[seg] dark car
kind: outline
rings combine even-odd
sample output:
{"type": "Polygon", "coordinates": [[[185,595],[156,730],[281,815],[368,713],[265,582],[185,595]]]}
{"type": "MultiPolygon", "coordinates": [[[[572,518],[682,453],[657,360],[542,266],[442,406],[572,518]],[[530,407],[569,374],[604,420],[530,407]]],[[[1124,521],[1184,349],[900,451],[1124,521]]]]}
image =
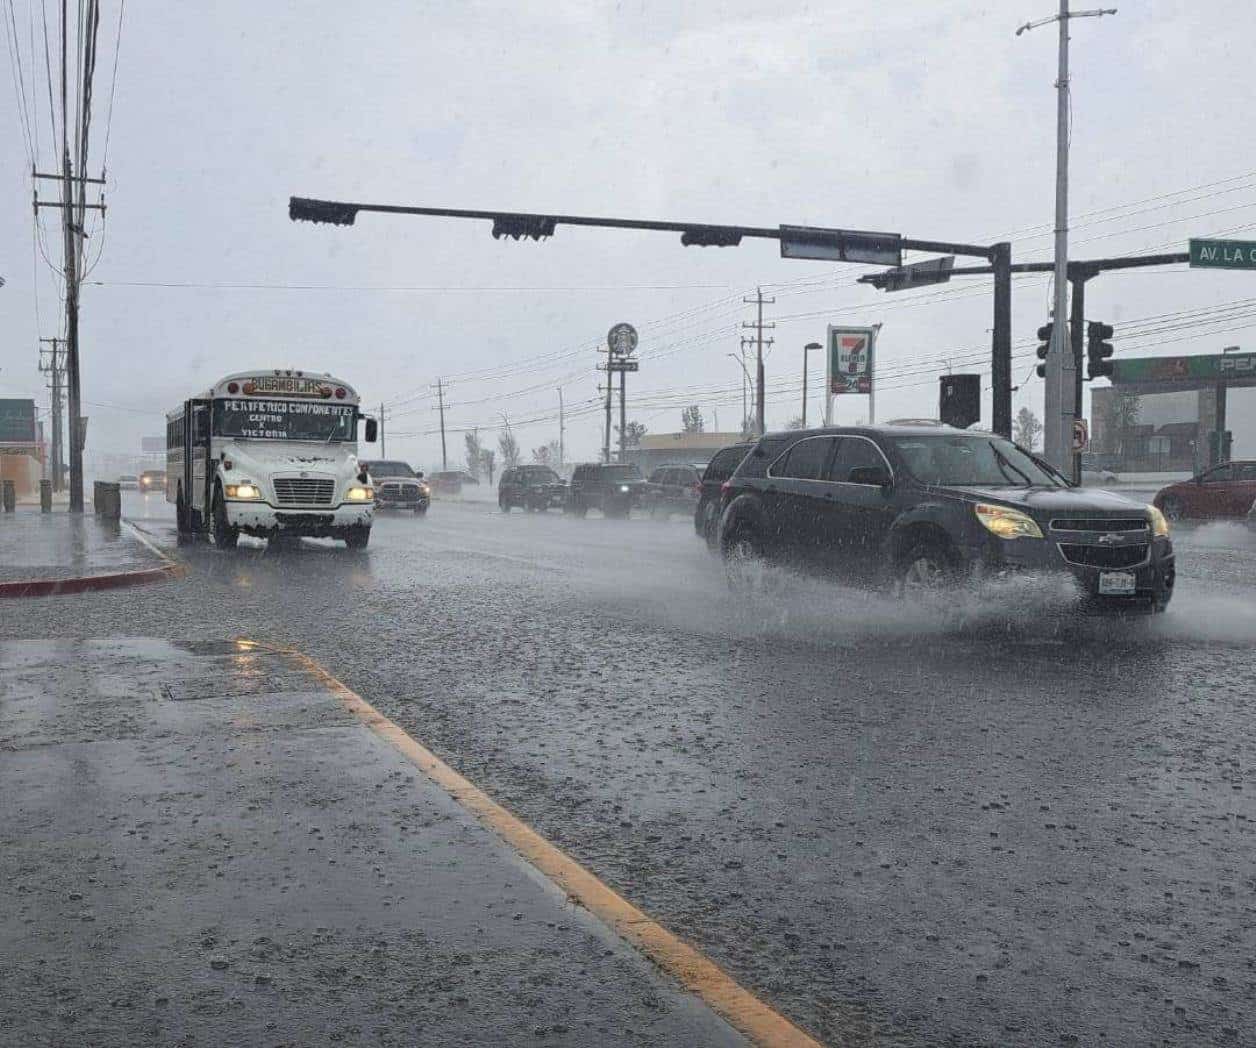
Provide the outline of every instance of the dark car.
{"type": "Polygon", "coordinates": [[[375,460],[359,462],[371,478],[375,495],[375,506],[377,510],[395,509],[400,510],[409,510],[420,516],[426,515],[430,505],[430,488],[423,478],[423,472],[414,470],[407,462],[396,460],[375,460]]]}
{"type": "Polygon", "coordinates": [[[747,454],[755,446],[751,441],[728,446],[719,450],[711,459],[701,476],[697,504],[694,510],[694,527],[698,535],[704,538],[710,548],[715,549],[718,544],[718,525],[721,509],[721,487],[733,474],[747,454]]]}
{"type": "Polygon", "coordinates": [[[1167,486],[1155,495],[1154,504],[1171,520],[1245,519],[1256,501],[1256,461],[1233,461],[1219,465],[1183,482],[1167,486]]]}
{"type": "Polygon", "coordinates": [[[498,504],[502,512],[509,513],[512,508],[519,507],[532,512],[542,512],[552,507],[563,508],[566,496],[566,485],[554,470],[545,465],[522,465],[503,471],[499,479],[498,504]]]}
{"type": "Polygon", "coordinates": [[[582,517],[591,509],[597,509],[607,517],[628,517],[633,507],[640,504],[647,490],[647,484],[636,464],[605,464],[588,463],[575,466],[567,493],[565,512],[582,517]]]}
{"type": "Polygon", "coordinates": [[[973,579],[1024,572],[1072,574],[1092,605],[1118,609],[1163,610],[1171,597],[1174,581],[1174,555],[1167,523],[1159,510],[1111,492],[1075,488],[1043,461],[999,436],[944,427],[872,426],[810,430],[764,436],[744,460],[726,486],[719,544],[731,566],[762,559],[795,563],[850,579],[887,584],[905,596],[973,579]]]}
{"type": "Polygon", "coordinates": [[[430,489],[436,493],[454,495],[460,494],[467,474],[462,471],[454,471],[446,470],[433,473],[430,479],[430,489]]]}
{"type": "Polygon", "coordinates": [[[675,512],[691,517],[698,502],[701,483],[701,468],[690,464],[662,465],[651,473],[648,479],[648,488],[643,499],[643,506],[655,519],[666,519],[675,512]]]}

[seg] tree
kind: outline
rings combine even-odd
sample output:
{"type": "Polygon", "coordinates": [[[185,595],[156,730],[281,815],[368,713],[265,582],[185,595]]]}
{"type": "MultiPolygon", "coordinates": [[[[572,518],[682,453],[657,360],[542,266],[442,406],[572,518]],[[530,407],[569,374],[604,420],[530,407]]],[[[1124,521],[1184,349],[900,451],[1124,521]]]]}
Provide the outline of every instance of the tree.
{"type": "Polygon", "coordinates": [[[786,428],[790,430],[800,430],[806,427],[803,419],[800,415],[791,419],[788,423],[786,428]]]}
{"type": "Polygon", "coordinates": [[[682,410],[682,419],[683,433],[703,433],[705,426],[704,420],[699,405],[693,404],[682,410]]]}
{"type": "Polygon", "coordinates": [[[490,449],[483,449],[481,452],[481,460],[484,470],[487,475],[488,482],[491,488],[493,483],[496,460],[496,455],[494,451],[490,449]]]}
{"type": "Polygon", "coordinates": [[[560,443],[556,438],[541,446],[532,450],[532,458],[535,463],[552,467],[556,466],[559,461],[560,443]]]}
{"type": "Polygon", "coordinates": [[[503,468],[510,469],[518,465],[520,457],[520,449],[507,420],[503,419],[503,429],[498,437],[498,450],[500,454],[503,468]]]}
{"type": "Polygon", "coordinates": [[[1013,429],[1013,435],[1015,442],[1029,450],[1035,450],[1039,439],[1043,431],[1043,425],[1032,410],[1027,407],[1021,407],[1015,419],[1013,429]]]}
{"type": "Polygon", "coordinates": [[[1116,448],[1123,456],[1126,452],[1126,445],[1130,438],[1130,431],[1139,424],[1141,413],[1141,397],[1136,393],[1129,391],[1120,391],[1115,397],[1112,406],[1112,419],[1116,448]]]}
{"type": "Polygon", "coordinates": [[[478,478],[481,470],[483,455],[483,449],[478,434],[478,428],[464,434],[466,471],[472,476],[478,478]]]}
{"type": "MultiPolygon", "coordinates": [[[[639,448],[641,443],[641,439],[647,431],[647,427],[643,424],[637,421],[628,421],[624,429],[624,444],[625,448],[639,448]]],[[[620,429],[617,425],[614,430],[619,433],[620,429]]]]}

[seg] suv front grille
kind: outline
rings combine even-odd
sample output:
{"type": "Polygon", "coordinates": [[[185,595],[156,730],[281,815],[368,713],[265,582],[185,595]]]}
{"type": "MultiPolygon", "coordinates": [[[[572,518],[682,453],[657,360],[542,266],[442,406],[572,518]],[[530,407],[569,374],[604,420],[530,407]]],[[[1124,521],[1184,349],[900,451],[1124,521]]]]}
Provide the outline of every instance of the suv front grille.
{"type": "Polygon", "coordinates": [[[1051,529],[1055,531],[1098,532],[1104,533],[1119,532],[1135,532],[1148,530],[1148,522],[1145,518],[1132,517],[1128,518],[1069,518],[1055,519],[1050,522],[1051,529]]]}
{"type": "Polygon", "coordinates": [[[329,479],[275,478],[274,483],[277,502],[283,505],[330,505],[333,499],[335,488],[335,480],[329,479]]]}
{"type": "Polygon", "coordinates": [[[1145,542],[1121,546],[1104,546],[1060,543],[1059,548],[1065,560],[1072,564],[1083,566],[1114,569],[1130,568],[1142,564],[1147,560],[1149,547],[1145,542]]]}

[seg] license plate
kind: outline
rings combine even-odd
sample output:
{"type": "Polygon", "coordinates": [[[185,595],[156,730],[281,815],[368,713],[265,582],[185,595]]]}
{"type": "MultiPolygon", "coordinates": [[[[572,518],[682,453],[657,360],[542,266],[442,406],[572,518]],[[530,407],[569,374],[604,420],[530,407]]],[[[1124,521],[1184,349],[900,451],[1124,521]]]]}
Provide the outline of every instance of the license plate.
{"type": "Polygon", "coordinates": [[[1130,572],[1111,572],[1100,572],[1098,589],[1099,595],[1125,596],[1134,595],[1136,591],[1136,576],[1130,572]]]}

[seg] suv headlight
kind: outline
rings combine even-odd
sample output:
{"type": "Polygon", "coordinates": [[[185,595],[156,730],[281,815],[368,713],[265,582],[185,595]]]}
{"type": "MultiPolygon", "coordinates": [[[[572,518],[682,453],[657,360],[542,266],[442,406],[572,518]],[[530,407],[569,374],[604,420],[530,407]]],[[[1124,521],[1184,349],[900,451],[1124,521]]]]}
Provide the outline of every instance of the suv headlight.
{"type": "Polygon", "coordinates": [[[1170,533],[1170,527],[1167,519],[1161,511],[1153,505],[1147,506],[1153,536],[1157,538],[1168,537],[1170,533]]]}
{"type": "Polygon", "coordinates": [[[242,500],[254,500],[262,498],[260,488],[251,481],[245,481],[238,484],[229,484],[225,486],[225,494],[227,498],[242,500]]]}
{"type": "Polygon", "coordinates": [[[976,504],[975,511],[977,518],[986,529],[1000,538],[1010,540],[1026,537],[1042,539],[1043,535],[1039,525],[1027,514],[1010,508],[988,504],[976,504]]]}
{"type": "Polygon", "coordinates": [[[372,500],[374,496],[373,488],[366,486],[354,486],[349,488],[346,494],[346,500],[350,501],[363,502],[372,500]]]}
{"type": "Polygon", "coordinates": [[[622,493],[627,493],[631,490],[628,485],[621,485],[618,490],[622,493]]]}

